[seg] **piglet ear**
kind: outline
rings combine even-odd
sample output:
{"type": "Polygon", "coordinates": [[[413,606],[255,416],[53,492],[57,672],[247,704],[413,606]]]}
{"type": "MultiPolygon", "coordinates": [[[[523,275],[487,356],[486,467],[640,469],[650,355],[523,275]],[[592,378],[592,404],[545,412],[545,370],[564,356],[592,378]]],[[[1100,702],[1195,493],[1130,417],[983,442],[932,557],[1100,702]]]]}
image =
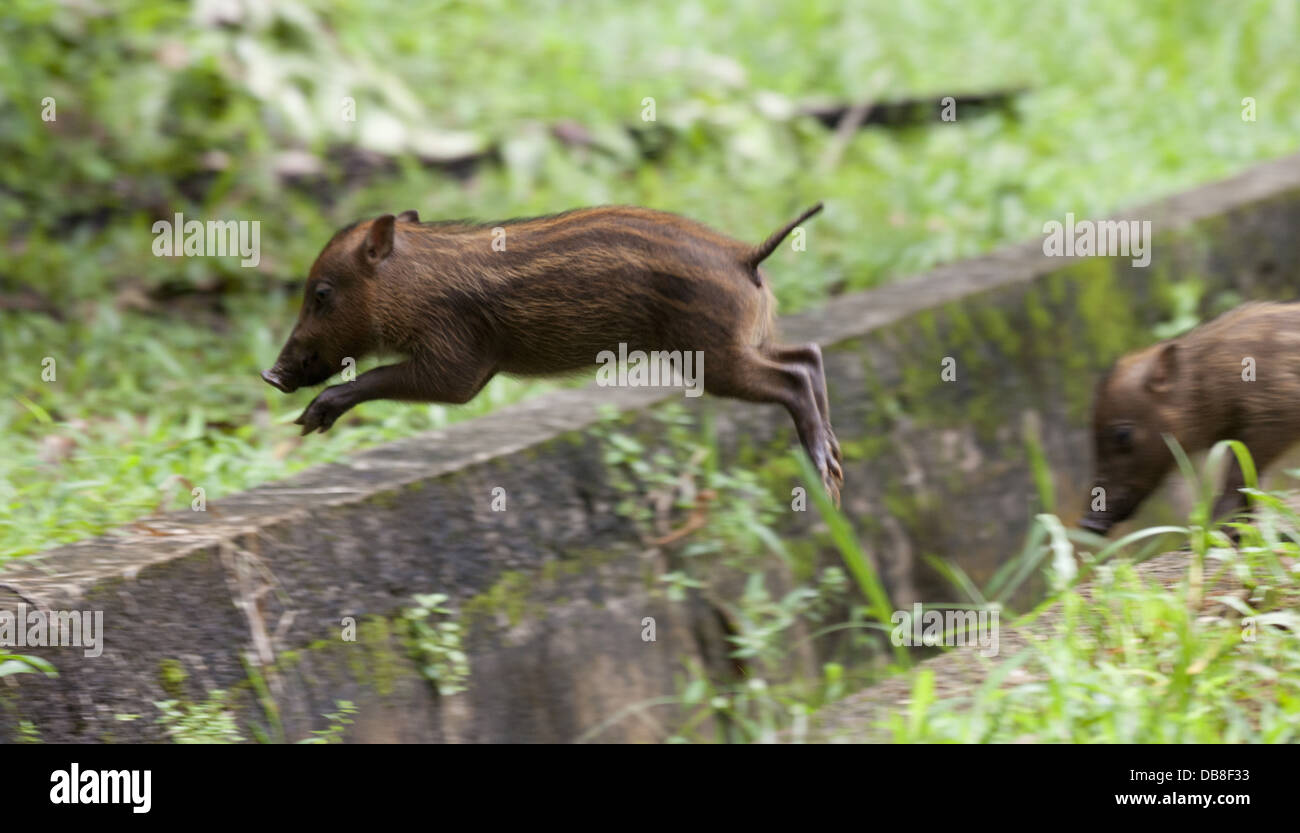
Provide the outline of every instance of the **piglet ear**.
{"type": "Polygon", "coordinates": [[[1154,394],[1161,395],[1168,393],[1176,383],[1179,366],[1178,345],[1172,342],[1162,346],[1153,359],[1145,379],[1145,386],[1148,391],[1154,394]]]}
{"type": "Polygon", "coordinates": [[[418,212],[417,210],[412,209],[404,211],[397,216],[397,221],[411,223],[420,223],[418,212]]]}
{"type": "Polygon", "coordinates": [[[395,217],[390,214],[385,214],[373,221],[368,232],[362,248],[362,252],[366,260],[372,265],[377,264],[389,256],[393,247],[395,217]]]}

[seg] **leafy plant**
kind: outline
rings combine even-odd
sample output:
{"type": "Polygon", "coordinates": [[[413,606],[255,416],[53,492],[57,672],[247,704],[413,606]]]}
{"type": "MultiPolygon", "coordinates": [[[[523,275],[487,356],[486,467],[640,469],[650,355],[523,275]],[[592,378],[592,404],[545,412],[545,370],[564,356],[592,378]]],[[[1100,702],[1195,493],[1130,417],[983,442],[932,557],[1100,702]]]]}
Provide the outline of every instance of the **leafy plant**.
{"type": "Polygon", "coordinates": [[[215,689],[209,693],[208,701],[201,703],[188,703],[177,700],[156,701],[155,705],[162,713],[156,722],[163,726],[168,737],[176,744],[224,744],[241,743],[244,739],[240,732],[225,690],[215,689]]]}
{"type": "Polygon", "coordinates": [[[331,724],[324,730],[313,730],[314,737],[303,739],[298,743],[307,744],[319,744],[342,743],[346,727],[353,723],[352,716],[356,713],[357,709],[351,701],[339,700],[336,704],[338,711],[323,715],[331,724]]]}
{"type": "Polygon", "coordinates": [[[31,744],[39,744],[44,742],[37,727],[31,721],[21,720],[17,724],[18,743],[31,744]]]}
{"type": "Polygon", "coordinates": [[[470,671],[469,660],[462,646],[462,629],[459,623],[448,619],[436,622],[428,621],[431,616],[453,617],[455,613],[444,605],[448,598],[445,594],[422,594],[414,596],[417,606],[403,610],[402,617],[409,627],[410,648],[422,675],[434,685],[441,696],[449,696],[465,690],[470,671]]]}
{"type": "Polygon", "coordinates": [[[51,677],[57,676],[57,671],[51,663],[39,657],[28,655],[22,655],[0,652],[0,677],[23,673],[43,673],[51,677]]]}
{"type": "Polygon", "coordinates": [[[1004,595],[1029,564],[1045,564],[1054,552],[1080,564],[1077,573],[1056,566],[1056,591],[1038,607],[1009,624],[1012,630],[1034,624],[1043,638],[1027,640],[1026,648],[993,668],[980,689],[962,697],[937,697],[932,675],[917,674],[909,714],[891,714],[887,728],[895,742],[1288,742],[1300,738],[1300,618],[1293,610],[1300,602],[1300,516],[1295,509],[1297,494],[1259,491],[1248,451],[1238,442],[1222,442],[1212,449],[1203,471],[1216,472],[1230,452],[1240,461],[1254,505],[1253,521],[1228,525],[1239,538],[1235,546],[1211,517],[1216,478],[1197,474],[1176,444],[1175,454],[1196,495],[1187,527],[1156,527],[1138,531],[1111,543],[1083,531],[1067,531],[1054,516],[1040,516],[1020,561],[995,578],[984,592],[1004,595]],[[1136,566],[1150,554],[1152,542],[1168,542],[1170,534],[1178,534],[1188,552],[1185,575],[1172,587],[1143,576],[1136,566]]]}
{"type": "MultiPolygon", "coordinates": [[[[783,729],[805,725],[812,709],[846,691],[843,665],[825,662],[822,679],[771,684],[768,677],[785,674],[794,654],[804,643],[844,628],[864,629],[874,627],[859,616],[865,607],[853,604],[854,622],[815,629],[849,598],[850,583],[843,569],[833,565],[816,571],[811,582],[797,584],[776,597],[770,592],[767,573],[775,562],[793,568],[794,560],[773,527],[782,505],[751,471],[724,472],[717,466],[715,440],[710,422],[699,432],[679,406],[657,409],[653,416],[662,427],[653,449],[606,426],[603,458],[615,486],[627,495],[618,510],[637,523],[648,546],[671,550],[674,569],[658,577],[668,599],[681,602],[696,591],[726,615],[731,658],[744,668],[744,679],[719,678],[694,662],[688,662],[680,694],[632,705],[588,731],[584,737],[597,738],[605,729],[642,710],[671,705],[686,713],[670,741],[753,742],[771,740],[783,729]],[[720,598],[711,587],[719,575],[744,576],[743,590],[737,598],[720,598]]],[[[874,575],[868,561],[856,565],[874,575]]]]}

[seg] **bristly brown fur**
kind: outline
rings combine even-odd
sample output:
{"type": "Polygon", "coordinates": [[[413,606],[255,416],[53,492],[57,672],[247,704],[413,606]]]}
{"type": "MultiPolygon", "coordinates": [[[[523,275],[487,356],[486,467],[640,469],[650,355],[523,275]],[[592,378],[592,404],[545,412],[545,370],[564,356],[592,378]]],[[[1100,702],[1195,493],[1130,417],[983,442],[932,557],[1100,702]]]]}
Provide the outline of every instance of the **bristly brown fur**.
{"type": "MultiPolygon", "coordinates": [[[[1203,450],[1224,439],[1238,439],[1246,445],[1260,471],[1300,439],[1300,303],[1247,303],[1184,335],[1122,356],[1098,383],[1094,406],[1093,427],[1096,473],[1094,484],[1105,490],[1106,510],[1091,509],[1084,524],[1099,532],[1124,519],[1158,486],[1175,461],[1163,437],[1171,435],[1188,454],[1203,450]],[[1255,370],[1254,378],[1244,378],[1247,365],[1255,370]]],[[[1226,517],[1246,507],[1243,474],[1233,459],[1224,492],[1214,508],[1215,517],[1226,517]]]]}
{"type": "Polygon", "coordinates": [[[773,342],[774,297],[758,276],[757,267],[799,223],[821,210],[820,202],[757,246],[747,245],[679,215],[628,206],[585,208],[553,215],[488,223],[461,221],[422,223],[414,210],[363,222],[336,233],[312,266],[299,321],[267,380],[284,390],[323,382],[344,360],[382,351],[404,355],[408,360],[364,373],[355,382],[327,389],[299,418],[305,429],[327,429],[340,414],[363,400],[383,398],[456,403],[469,401],[495,373],[530,376],[566,373],[594,366],[601,351],[702,351],[705,359],[704,388],[713,394],[784,405],[794,418],[803,443],[835,497],[842,477],[838,447],[830,426],[820,352],[815,344],[787,348],[773,342]]]}

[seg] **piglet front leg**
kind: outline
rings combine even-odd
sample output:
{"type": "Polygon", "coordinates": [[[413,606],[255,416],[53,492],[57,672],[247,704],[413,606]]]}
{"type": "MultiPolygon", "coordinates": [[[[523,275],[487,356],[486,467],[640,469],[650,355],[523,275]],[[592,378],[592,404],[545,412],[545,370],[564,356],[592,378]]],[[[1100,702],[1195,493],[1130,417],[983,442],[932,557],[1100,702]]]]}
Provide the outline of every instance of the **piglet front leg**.
{"type": "Polygon", "coordinates": [[[363,402],[381,399],[459,404],[467,403],[493,375],[492,369],[472,363],[464,367],[436,369],[423,362],[407,361],[379,367],[362,374],[353,381],[325,388],[308,406],[294,423],[302,426],[302,435],[316,431],[325,432],[348,410],[363,402]]]}

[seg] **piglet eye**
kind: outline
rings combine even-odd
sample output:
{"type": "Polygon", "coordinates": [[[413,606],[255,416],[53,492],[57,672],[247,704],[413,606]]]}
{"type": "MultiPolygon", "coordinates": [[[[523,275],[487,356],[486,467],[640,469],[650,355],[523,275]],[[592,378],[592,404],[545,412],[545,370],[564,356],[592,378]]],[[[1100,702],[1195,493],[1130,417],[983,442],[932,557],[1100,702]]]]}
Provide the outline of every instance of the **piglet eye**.
{"type": "Polygon", "coordinates": [[[327,285],[318,285],[315,289],[314,294],[317,301],[324,301],[331,295],[331,287],[327,285]]]}
{"type": "Polygon", "coordinates": [[[1133,429],[1131,425],[1118,425],[1112,429],[1111,435],[1112,441],[1116,449],[1121,452],[1128,452],[1132,450],[1133,444],[1133,429]]]}

